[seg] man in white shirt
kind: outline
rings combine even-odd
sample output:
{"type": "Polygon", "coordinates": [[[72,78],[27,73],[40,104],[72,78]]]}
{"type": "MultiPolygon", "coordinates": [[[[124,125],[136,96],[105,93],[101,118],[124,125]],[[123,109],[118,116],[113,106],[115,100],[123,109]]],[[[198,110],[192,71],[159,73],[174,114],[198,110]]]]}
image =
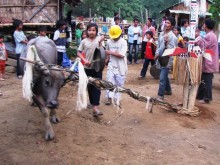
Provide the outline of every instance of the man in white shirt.
{"type": "MultiPolygon", "coordinates": [[[[122,33],[122,31],[120,27],[117,25],[115,25],[110,28],[109,33],[110,38],[107,42],[106,52],[108,64],[107,71],[107,80],[113,83],[113,85],[116,85],[120,87],[123,87],[125,82],[126,77],[128,68],[127,65],[127,59],[126,55],[127,49],[127,43],[124,39],[120,37],[122,33]]],[[[115,98],[118,102],[120,101],[120,97],[119,93],[116,94],[112,91],[107,91],[107,99],[106,105],[110,105],[111,103],[111,99],[115,100],[115,98]]]]}
{"type": "Polygon", "coordinates": [[[141,36],[142,31],[140,27],[138,26],[139,20],[136,18],[133,20],[134,24],[128,28],[128,37],[129,49],[129,53],[128,60],[129,60],[128,64],[132,64],[132,56],[133,48],[135,48],[134,59],[134,63],[138,64],[137,59],[138,61],[138,53],[140,41],[138,38],[141,36]]]}

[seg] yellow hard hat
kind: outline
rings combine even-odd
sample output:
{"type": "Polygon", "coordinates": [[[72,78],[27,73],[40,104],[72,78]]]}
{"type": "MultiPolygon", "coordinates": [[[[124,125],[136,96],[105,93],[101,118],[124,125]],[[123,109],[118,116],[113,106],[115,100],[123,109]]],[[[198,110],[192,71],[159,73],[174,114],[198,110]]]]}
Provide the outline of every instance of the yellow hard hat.
{"type": "Polygon", "coordinates": [[[115,39],[119,37],[120,37],[120,36],[122,32],[121,28],[119,28],[121,27],[117,25],[113,25],[110,29],[109,31],[109,35],[111,39],[115,39]]]}

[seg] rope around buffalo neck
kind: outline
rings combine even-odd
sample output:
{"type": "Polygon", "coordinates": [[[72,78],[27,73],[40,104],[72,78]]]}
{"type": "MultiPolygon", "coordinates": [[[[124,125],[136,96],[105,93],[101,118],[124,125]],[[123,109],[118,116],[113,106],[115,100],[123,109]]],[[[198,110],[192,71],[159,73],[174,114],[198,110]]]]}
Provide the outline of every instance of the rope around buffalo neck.
{"type": "MultiPolygon", "coordinates": [[[[32,102],[33,92],[32,93],[33,77],[33,65],[34,64],[27,62],[25,64],[24,74],[22,82],[22,87],[23,97],[30,102],[32,102]]],[[[27,56],[25,57],[29,60],[36,61],[41,61],[39,57],[35,46],[33,45],[32,45],[28,47],[27,56]]]]}

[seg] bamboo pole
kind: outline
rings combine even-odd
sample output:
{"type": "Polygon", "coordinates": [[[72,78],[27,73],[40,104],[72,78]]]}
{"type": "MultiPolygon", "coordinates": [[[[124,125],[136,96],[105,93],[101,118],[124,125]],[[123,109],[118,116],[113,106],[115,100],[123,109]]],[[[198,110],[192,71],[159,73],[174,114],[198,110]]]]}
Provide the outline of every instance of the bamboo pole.
{"type": "MultiPolygon", "coordinates": [[[[35,26],[40,25],[49,26],[53,26],[56,24],[54,23],[23,23],[24,26],[35,26]]],[[[5,26],[12,26],[12,23],[4,23],[6,24],[2,23],[4,24],[0,24],[0,27],[5,26]]]]}
{"type": "MultiPolygon", "coordinates": [[[[20,7],[39,7],[43,4],[38,4],[36,5],[0,5],[0,8],[15,7],[15,8],[20,7]]],[[[57,7],[57,5],[55,4],[47,4],[46,7],[57,7]]],[[[59,1],[60,0],[58,0],[58,1],[59,1]]]]}

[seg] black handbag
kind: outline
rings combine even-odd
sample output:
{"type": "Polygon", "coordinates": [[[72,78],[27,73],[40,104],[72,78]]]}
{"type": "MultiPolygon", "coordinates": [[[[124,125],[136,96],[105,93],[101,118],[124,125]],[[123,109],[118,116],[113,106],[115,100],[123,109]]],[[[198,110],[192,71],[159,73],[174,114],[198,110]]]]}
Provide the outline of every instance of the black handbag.
{"type": "Polygon", "coordinates": [[[165,47],[161,53],[160,51],[160,54],[158,58],[159,64],[160,62],[161,67],[166,67],[168,65],[169,59],[171,57],[167,56],[162,56],[164,52],[166,49],[166,45],[165,43],[165,47]]]}
{"type": "Polygon", "coordinates": [[[159,56],[158,60],[160,64],[162,67],[166,67],[168,65],[169,59],[171,57],[167,56],[159,56]]]}

